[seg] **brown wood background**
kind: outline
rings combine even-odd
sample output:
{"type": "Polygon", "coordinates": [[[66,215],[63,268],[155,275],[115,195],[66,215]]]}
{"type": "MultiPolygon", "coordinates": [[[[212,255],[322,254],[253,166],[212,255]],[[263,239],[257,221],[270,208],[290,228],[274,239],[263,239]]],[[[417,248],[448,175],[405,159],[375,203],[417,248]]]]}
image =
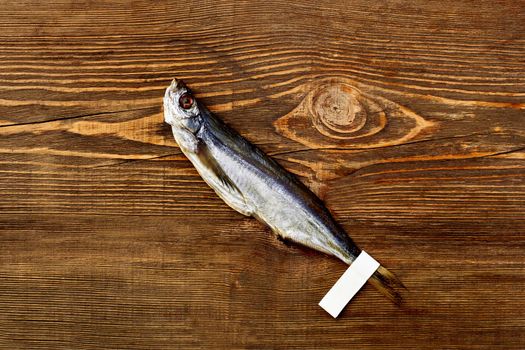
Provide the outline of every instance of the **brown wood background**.
{"type": "Polygon", "coordinates": [[[184,2],[132,1],[91,1],[29,2],[1,1],[0,5],[0,349],[523,349],[525,345],[525,180],[525,3],[521,1],[206,1],[184,2]],[[207,187],[177,147],[162,118],[161,95],[173,76],[185,79],[212,110],[313,188],[360,246],[398,275],[411,291],[405,308],[396,308],[368,284],[336,321],[316,305],[346,267],[341,262],[318,253],[279,242],[264,226],[231,210],[207,187]]]}

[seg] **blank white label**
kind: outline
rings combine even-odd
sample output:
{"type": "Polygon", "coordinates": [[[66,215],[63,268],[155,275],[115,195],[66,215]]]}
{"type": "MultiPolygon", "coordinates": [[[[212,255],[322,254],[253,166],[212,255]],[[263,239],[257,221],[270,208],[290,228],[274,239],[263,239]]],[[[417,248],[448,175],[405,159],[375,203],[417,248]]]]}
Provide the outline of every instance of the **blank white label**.
{"type": "Polygon", "coordinates": [[[319,305],[332,316],[336,318],[347,304],[362,287],[366,282],[370,278],[380,265],[380,264],[363,250],[359,255],[323,298],[320,302],[319,305]]]}

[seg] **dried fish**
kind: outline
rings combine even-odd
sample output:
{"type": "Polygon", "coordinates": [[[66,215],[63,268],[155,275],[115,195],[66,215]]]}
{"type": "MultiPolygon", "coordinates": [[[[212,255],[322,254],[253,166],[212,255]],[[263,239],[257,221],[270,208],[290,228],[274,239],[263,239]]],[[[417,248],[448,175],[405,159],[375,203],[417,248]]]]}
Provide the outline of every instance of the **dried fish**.
{"type": "MultiPolygon", "coordinates": [[[[362,252],[332,216],[318,197],[290,173],[214,115],[194,97],[190,89],[180,80],[175,79],[167,89],[164,98],[164,114],[165,122],[171,125],[174,137],[182,151],[193,164],[201,176],[230,207],[246,216],[253,216],[270,227],[276,234],[284,239],[301,244],[336,257],[349,265],[362,252]]],[[[396,304],[400,304],[402,300],[400,292],[404,287],[400,281],[381,265],[369,281],[381,292],[396,304]]]]}

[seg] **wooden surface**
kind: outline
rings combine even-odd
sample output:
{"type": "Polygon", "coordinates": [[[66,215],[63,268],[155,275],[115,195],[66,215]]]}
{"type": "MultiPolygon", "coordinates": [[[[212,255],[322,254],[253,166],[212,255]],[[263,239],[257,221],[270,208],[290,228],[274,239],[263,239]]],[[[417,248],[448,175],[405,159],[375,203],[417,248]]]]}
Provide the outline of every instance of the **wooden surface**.
{"type": "Polygon", "coordinates": [[[315,1],[294,2],[270,1],[202,2],[47,2],[2,1],[0,13],[0,349],[521,349],[525,348],[525,114],[525,3],[518,1],[315,1]],[[404,308],[396,308],[368,284],[336,321],[316,305],[346,267],[334,258],[280,242],[260,224],[227,208],[198,176],[191,164],[182,156],[162,118],[161,98],[172,77],[184,78],[202,100],[224,120],[298,176],[317,192],[359,245],[400,277],[411,292],[404,308]]]}

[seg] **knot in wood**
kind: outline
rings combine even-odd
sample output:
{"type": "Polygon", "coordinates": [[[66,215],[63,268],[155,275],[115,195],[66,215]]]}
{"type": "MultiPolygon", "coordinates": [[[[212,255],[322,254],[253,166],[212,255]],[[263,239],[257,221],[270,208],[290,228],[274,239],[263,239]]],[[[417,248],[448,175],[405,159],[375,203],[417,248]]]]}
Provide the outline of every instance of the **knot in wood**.
{"type": "Polygon", "coordinates": [[[366,123],[367,111],[364,105],[363,96],[359,90],[346,84],[336,83],[321,86],[312,93],[310,100],[310,111],[314,124],[319,130],[324,129],[328,132],[332,131],[338,133],[350,133],[360,129],[366,123]]]}
{"type": "Polygon", "coordinates": [[[296,108],[274,122],[277,131],[288,138],[313,148],[375,148],[401,144],[413,140],[425,129],[433,126],[432,122],[427,120],[408,108],[379,94],[382,90],[344,78],[328,78],[304,86],[305,96],[296,108]]]}

